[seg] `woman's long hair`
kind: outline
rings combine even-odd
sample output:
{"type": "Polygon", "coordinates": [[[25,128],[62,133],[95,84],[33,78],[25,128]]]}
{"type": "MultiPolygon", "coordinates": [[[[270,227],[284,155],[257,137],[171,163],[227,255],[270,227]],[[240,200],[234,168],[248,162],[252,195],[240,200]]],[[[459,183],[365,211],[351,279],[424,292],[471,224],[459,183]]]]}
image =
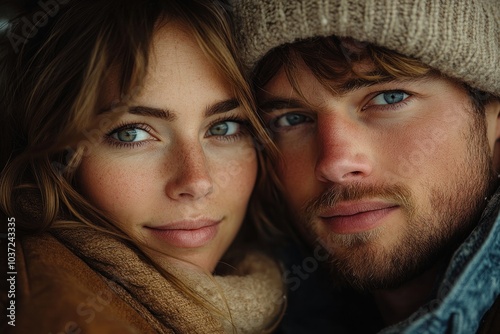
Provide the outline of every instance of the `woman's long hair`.
{"type": "MultiPolygon", "coordinates": [[[[256,114],[251,90],[243,72],[236,50],[227,5],[218,1],[189,0],[165,1],[137,0],[133,1],[101,0],[78,1],[74,0],[58,4],[47,11],[35,3],[11,23],[0,48],[7,51],[2,57],[0,70],[4,75],[0,94],[2,137],[0,188],[0,207],[5,214],[16,217],[18,233],[34,233],[61,227],[54,223],[61,220],[79,221],[72,227],[85,226],[109,233],[124,240],[130,241],[129,237],[117,228],[113,221],[78,192],[74,176],[79,163],[89,145],[94,145],[101,126],[98,107],[101,94],[105,89],[105,82],[112,72],[120,74],[120,101],[116,101],[111,117],[119,115],[121,109],[140,87],[146,74],[152,38],[158,26],[170,20],[180,21],[191,30],[202,50],[232,87],[233,93],[247,114],[252,125],[260,164],[258,184],[265,184],[266,170],[261,167],[272,159],[275,151],[256,114]]],[[[263,230],[269,230],[258,194],[253,195],[247,215],[263,230]]],[[[186,288],[166,271],[161,272],[184,290],[186,288]]],[[[196,298],[195,294],[185,291],[196,298]]]]}
{"type": "MultiPolygon", "coordinates": [[[[206,55],[229,82],[235,96],[246,111],[252,125],[258,153],[261,162],[274,152],[266,133],[256,115],[251,90],[242,71],[233,38],[226,5],[216,1],[97,1],[71,1],[56,8],[57,14],[52,16],[48,12],[41,22],[33,22],[31,28],[26,26],[26,20],[14,20],[2,47],[12,49],[1,62],[7,84],[2,91],[2,120],[3,130],[1,163],[3,168],[0,181],[0,204],[6,214],[22,218],[18,229],[28,232],[45,230],[59,219],[76,219],[84,223],[114,231],[115,227],[105,215],[93,206],[76,191],[74,176],[80,160],[88,146],[96,144],[96,137],[100,127],[97,106],[107,78],[113,69],[120,73],[120,101],[115,101],[117,114],[139,88],[146,74],[150,46],[155,27],[169,20],[179,20],[188,26],[206,55]]],[[[36,6],[21,17],[28,18],[41,9],[36,6]]],[[[266,171],[260,168],[260,179],[266,171]]]]}

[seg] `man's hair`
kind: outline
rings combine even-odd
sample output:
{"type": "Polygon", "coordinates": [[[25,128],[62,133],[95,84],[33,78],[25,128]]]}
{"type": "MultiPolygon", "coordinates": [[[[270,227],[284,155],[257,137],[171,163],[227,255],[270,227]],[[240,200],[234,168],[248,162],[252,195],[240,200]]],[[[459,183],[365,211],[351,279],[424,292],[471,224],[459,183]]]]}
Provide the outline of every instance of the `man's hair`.
{"type": "MultiPolygon", "coordinates": [[[[273,49],[260,60],[253,73],[255,91],[261,90],[278,72],[282,67],[292,87],[300,94],[302,94],[299,87],[300,79],[297,75],[296,70],[301,61],[305,64],[320,83],[334,94],[342,94],[348,87],[344,86],[348,80],[357,79],[374,83],[387,81],[399,78],[419,78],[431,75],[443,75],[438,71],[431,68],[420,61],[403,55],[388,49],[349,38],[340,38],[336,36],[316,37],[290,44],[285,44],[273,49]],[[370,63],[374,66],[367,72],[356,70],[354,65],[361,63],[370,63]]],[[[467,91],[474,109],[483,113],[486,105],[494,98],[491,94],[472,88],[465,83],[461,83],[467,91]]]]}

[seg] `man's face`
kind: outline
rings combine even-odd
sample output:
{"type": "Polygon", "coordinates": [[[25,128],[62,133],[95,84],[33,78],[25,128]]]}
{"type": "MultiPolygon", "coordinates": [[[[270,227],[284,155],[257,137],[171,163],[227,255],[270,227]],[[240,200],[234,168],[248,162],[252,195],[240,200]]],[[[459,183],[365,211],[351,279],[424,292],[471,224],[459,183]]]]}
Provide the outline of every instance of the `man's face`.
{"type": "MultiPolygon", "coordinates": [[[[351,88],[341,95],[335,95],[318,81],[303,62],[296,71],[301,95],[294,91],[282,69],[265,87],[259,98],[267,121],[275,134],[275,140],[284,157],[278,173],[284,187],[284,194],[295,217],[298,229],[312,242],[319,242],[331,254],[331,267],[339,281],[345,281],[360,289],[376,289],[394,287],[420,273],[445,255],[450,253],[473,227],[486,203],[485,198],[490,192],[492,181],[491,154],[495,140],[495,126],[486,126],[485,118],[473,110],[467,93],[461,86],[443,77],[431,76],[415,79],[397,80],[369,85],[344,85],[351,88]]],[[[487,116],[488,121],[496,122],[496,116],[487,116]]]]}

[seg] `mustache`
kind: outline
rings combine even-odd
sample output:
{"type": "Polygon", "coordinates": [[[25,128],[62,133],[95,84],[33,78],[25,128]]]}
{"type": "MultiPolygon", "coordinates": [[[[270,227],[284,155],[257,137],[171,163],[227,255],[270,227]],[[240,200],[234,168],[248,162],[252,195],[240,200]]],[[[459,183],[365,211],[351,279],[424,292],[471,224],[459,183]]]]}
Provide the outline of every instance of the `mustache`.
{"type": "Polygon", "coordinates": [[[406,210],[411,216],[414,211],[414,205],[412,199],[411,191],[407,187],[398,184],[390,185],[370,185],[358,183],[353,183],[348,185],[340,185],[336,184],[329,188],[320,195],[307,202],[302,208],[308,218],[312,218],[320,210],[332,207],[341,202],[358,200],[370,198],[381,198],[393,202],[406,210]]]}

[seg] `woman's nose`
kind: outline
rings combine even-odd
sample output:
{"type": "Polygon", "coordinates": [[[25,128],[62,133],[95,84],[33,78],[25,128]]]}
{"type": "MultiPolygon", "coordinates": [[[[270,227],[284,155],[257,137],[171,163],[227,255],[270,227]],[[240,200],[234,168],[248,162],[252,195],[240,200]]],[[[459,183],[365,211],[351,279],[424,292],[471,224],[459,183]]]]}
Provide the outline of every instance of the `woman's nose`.
{"type": "Polygon", "coordinates": [[[175,165],[172,172],[175,175],[169,175],[169,179],[166,186],[166,192],[168,197],[175,200],[197,200],[209,195],[213,190],[213,182],[207,162],[204,150],[198,142],[197,144],[184,145],[175,151],[175,163],[169,166],[175,165]]]}

